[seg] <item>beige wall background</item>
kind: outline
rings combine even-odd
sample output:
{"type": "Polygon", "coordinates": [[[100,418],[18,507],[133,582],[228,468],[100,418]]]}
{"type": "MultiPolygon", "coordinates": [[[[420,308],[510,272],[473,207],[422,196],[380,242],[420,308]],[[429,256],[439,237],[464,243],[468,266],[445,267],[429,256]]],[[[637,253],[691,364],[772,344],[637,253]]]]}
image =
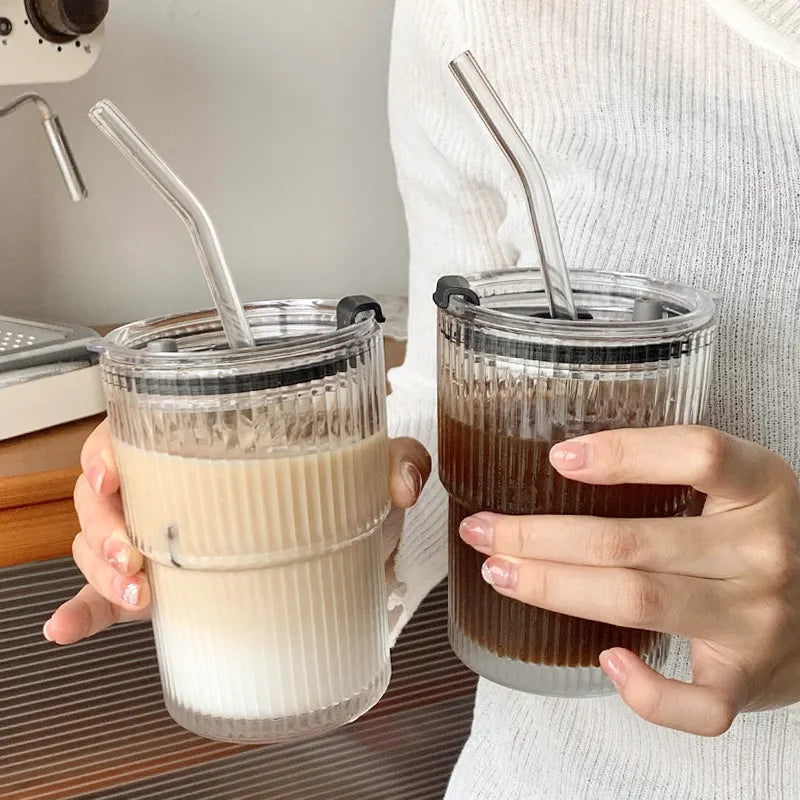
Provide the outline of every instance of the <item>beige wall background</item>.
{"type": "MultiPolygon", "coordinates": [[[[249,300],[298,296],[333,296],[354,291],[381,294],[405,294],[406,238],[402,208],[395,186],[386,119],[386,90],[392,7],[390,0],[141,0],[112,0],[103,52],[94,70],[73,84],[37,87],[61,116],[89,189],[90,199],[75,206],[69,200],[34,117],[15,115],[0,124],[0,254],[3,278],[0,293],[0,313],[91,323],[108,322],[209,305],[209,298],[188,235],[172,211],[90,123],[85,113],[98,98],[111,97],[205,203],[215,222],[242,297],[249,300]]],[[[15,86],[0,89],[0,103],[16,95],[15,86]]]]}

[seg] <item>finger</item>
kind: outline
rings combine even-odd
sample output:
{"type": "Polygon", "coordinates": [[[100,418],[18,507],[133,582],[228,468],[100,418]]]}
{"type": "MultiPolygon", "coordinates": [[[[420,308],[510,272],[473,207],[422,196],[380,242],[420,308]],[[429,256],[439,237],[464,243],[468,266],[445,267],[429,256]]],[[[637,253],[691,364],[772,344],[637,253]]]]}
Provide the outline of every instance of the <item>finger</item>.
{"type": "Polygon", "coordinates": [[[492,555],[483,565],[482,576],[499,593],[537,607],[585,619],[598,621],[620,626],[704,638],[734,635],[742,626],[734,583],[699,578],[649,573],[627,569],[580,566],[492,555]]]}
{"type": "Polygon", "coordinates": [[[588,566],[629,568],[652,572],[715,578],[729,578],[741,575],[743,566],[735,548],[726,544],[731,532],[721,535],[718,519],[695,517],[659,519],[618,519],[560,515],[510,516],[483,512],[463,520],[459,530],[462,540],[480,552],[487,554],[499,554],[521,558],[588,566]]]}
{"type": "Polygon", "coordinates": [[[405,509],[412,507],[416,502],[430,475],[431,469],[431,458],[424,446],[416,440],[409,438],[394,438],[389,441],[390,475],[391,496],[393,507],[405,509]]]}
{"type": "Polygon", "coordinates": [[[142,572],[128,576],[120,573],[91,550],[82,534],[78,534],[73,542],[72,553],[76,564],[92,587],[107,600],[129,611],[138,611],[149,605],[151,593],[146,575],[142,572]]]}
{"type": "Polygon", "coordinates": [[[107,600],[93,586],[85,585],[75,596],[61,605],[44,625],[43,634],[47,640],[62,645],[71,644],[93,635],[109,627],[114,623],[141,620],[149,618],[149,609],[130,612],[122,609],[107,600]]]}
{"type": "Polygon", "coordinates": [[[632,710],[645,720],[661,726],[704,736],[719,736],[727,731],[735,718],[738,708],[734,699],[735,693],[728,678],[724,677],[713,685],[695,683],[689,684],[666,678],[646,665],[630,651],[620,648],[614,648],[599,655],[601,666],[617,689],[621,697],[632,710]]]}
{"type": "Polygon", "coordinates": [[[734,438],[713,429],[696,426],[673,426],[661,428],[613,430],[576,438],[554,446],[550,455],[551,464],[565,476],[582,482],[602,485],[637,484],[685,485],[710,495],[738,501],[743,505],[762,499],[770,491],[781,462],[773,453],[753,443],[734,438]]]}
{"type": "Polygon", "coordinates": [[[85,542],[94,553],[124,575],[133,575],[140,571],[143,565],[143,557],[132,545],[128,539],[121,501],[119,493],[108,495],[99,495],[94,492],[86,477],[81,475],[76,483],[74,494],[74,501],[85,542]]]}
{"type": "Polygon", "coordinates": [[[99,494],[113,494],[119,490],[119,480],[116,463],[113,453],[112,442],[107,418],[97,426],[87,439],[82,447],[80,459],[81,467],[93,491],[99,494]]]}

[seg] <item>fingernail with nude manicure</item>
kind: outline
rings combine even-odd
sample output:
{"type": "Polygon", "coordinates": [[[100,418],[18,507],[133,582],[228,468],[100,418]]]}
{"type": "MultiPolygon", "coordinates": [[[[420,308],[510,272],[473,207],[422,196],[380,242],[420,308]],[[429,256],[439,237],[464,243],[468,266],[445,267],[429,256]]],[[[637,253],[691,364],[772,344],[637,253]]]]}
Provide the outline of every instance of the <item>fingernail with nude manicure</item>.
{"type": "Polygon", "coordinates": [[[403,462],[400,469],[401,477],[409,490],[416,499],[419,495],[422,488],[422,476],[416,465],[410,462],[403,462]]]}
{"type": "Polygon", "coordinates": [[[493,542],[493,531],[492,520],[487,515],[479,514],[467,518],[462,521],[460,525],[459,532],[460,536],[464,542],[477,549],[481,549],[490,550],[493,542]]]}
{"type": "Polygon", "coordinates": [[[550,458],[553,465],[561,471],[571,471],[581,469],[589,465],[589,458],[590,454],[587,445],[582,442],[572,441],[561,443],[553,447],[550,453],[550,458]]]}
{"type": "Polygon", "coordinates": [[[86,476],[88,481],[92,488],[97,494],[101,493],[103,482],[107,473],[107,468],[102,458],[96,457],[89,464],[86,471],[86,476]]]}
{"type": "Polygon", "coordinates": [[[53,642],[53,638],[50,632],[50,619],[44,624],[42,633],[45,639],[49,642],[53,642]]]}
{"type": "Polygon", "coordinates": [[[488,584],[497,588],[508,589],[513,589],[517,583],[517,570],[516,565],[501,559],[493,558],[487,560],[482,567],[482,577],[488,584]]]}
{"type": "Polygon", "coordinates": [[[627,670],[623,661],[616,655],[607,651],[603,651],[599,657],[600,664],[604,671],[615,686],[619,689],[624,687],[628,677],[627,670]]]}
{"type": "Polygon", "coordinates": [[[114,567],[116,571],[123,575],[127,575],[130,564],[130,552],[128,546],[116,536],[112,534],[105,541],[103,548],[106,560],[114,567]]]}
{"type": "Polygon", "coordinates": [[[129,579],[121,575],[117,575],[113,581],[113,588],[121,600],[126,604],[132,606],[137,606],[139,602],[140,592],[140,587],[138,581],[129,579]]]}

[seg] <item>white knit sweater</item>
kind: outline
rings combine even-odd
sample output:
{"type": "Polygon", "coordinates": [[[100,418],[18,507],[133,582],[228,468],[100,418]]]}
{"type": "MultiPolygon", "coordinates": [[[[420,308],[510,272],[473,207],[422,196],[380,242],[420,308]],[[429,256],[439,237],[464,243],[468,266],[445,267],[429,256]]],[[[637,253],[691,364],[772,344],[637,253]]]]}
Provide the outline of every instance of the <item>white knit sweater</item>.
{"type": "MultiPolygon", "coordinates": [[[[722,293],[721,342],[710,414],[715,425],[778,450],[800,469],[800,0],[397,0],[391,75],[390,109],[393,144],[410,233],[410,337],[406,365],[392,373],[391,433],[417,436],[435,453],[435,315],[430,297],[438,275],[510,265],[535,265],[537,260],[517,181],[448,74],[446,61],[467,48],[475,52],[541,158],[550,183],[568,262],[575,267],[641,272],[709,288],[722,293]]],[[[637,719],[617,697],[585,700],[552,699],[517,693],[481,680],[472,734],[451,780],[447,800],[639,799],[790,800],[800,799],[800,713],[795,708],[740,716],[726,736],[705,739],[655,727],[637,719]]],[[[408,518],[396,560],[395,615],[400,628],[424,595],[446,573],[445,502],[440,483],[434,479],[408,518]]],[[[678,641],[669,671],[688,678],[688,649],[678,641]]]]}

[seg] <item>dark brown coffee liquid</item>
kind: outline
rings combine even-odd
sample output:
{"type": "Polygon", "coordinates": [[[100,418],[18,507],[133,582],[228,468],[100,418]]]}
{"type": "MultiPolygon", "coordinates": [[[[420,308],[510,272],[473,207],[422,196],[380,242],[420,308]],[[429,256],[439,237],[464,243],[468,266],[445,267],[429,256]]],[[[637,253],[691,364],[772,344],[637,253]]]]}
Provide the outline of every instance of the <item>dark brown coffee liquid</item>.
{"type": "Polygon", "coordinates": [[[481,567],[486,557],[465,544],[458,534],[462,519],[481,510],[515,515],[538,514],[571,514],[623,518],[668,517],[700,512],[703,498],[687,487],[631,485],[613,486],[591,486],[562,478],[549,463],[549,449],[567,436],[550,441],[522,438],[470,427],[443,414],[440,418],[440,472],[450,496],[449,519],[450,621],[468,638],[499,656],[531,663],[555,666],[599,666],[599,654],[608,647],[622,646],[644,657],[658,645],[661,634],[584,620],[532,607],[496,593],[481,577],[481,567]]]}

